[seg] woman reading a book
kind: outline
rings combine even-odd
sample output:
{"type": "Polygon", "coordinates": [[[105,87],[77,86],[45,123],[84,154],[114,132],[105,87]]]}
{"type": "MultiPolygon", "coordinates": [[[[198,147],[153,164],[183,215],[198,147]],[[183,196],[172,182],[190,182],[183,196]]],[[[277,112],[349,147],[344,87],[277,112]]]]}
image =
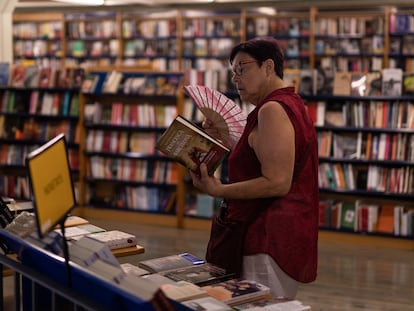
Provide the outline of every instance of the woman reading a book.
{"type": "MultiPolygon", "coordinates": [[[[191,173],[194,186],[212,196],[224,198],[227,206],[227,218],[248,223],[243,250],[242,277],[256,281],[270,287],[273,296],[294,298],[300,283],[307,283],[315,280],[317,271],[318,209],[319,200],[318,179],[318,154],[316,133],[301,98],[294,92],[294,88],[284,84],[283,77],[284,55],[278,43],[274,38],[251,39],[237,45],[231,50],[230,63],[232,67],[232,79],[242,99],[256,106],[249,114],[242,136],[233,148],[228,159],[228,183],[223,183],[217,178],[208,174],[205,165],[201,165],[201,175],[191,173]]],[[[211,120],[205,119],[202,126],[218,138],[218,131],[211,120]]]]}

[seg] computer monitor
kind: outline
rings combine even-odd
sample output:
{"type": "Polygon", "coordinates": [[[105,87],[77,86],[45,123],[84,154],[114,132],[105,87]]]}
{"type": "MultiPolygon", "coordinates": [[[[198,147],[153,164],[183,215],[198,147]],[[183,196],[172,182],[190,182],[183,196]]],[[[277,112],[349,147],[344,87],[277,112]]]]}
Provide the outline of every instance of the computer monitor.
{"type": "Polygon", "coordinates": [[[60,134],[27,155],[26,162],[30,186],[39,237],[43,237],[49,232],[55,228],[57,224],[63,224],[67,216],[76,205],[76,201],[69,161],[66,141],[64,134],[60,134]]]}

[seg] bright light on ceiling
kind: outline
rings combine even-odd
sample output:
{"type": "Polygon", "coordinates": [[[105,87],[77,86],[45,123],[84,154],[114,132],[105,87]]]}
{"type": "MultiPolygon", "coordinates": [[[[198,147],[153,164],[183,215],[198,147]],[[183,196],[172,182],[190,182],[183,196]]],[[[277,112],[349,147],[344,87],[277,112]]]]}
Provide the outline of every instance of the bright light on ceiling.
{"type": "Polygon", "coordinates": [[[53,0],[53,1],[57,2],[73,4],[82,5],[89,5],[87,6],[94,5],[103,5],[105,1],[103,0],[53,0]]]}
{"type": "MultiPolygon", "coordinates": [[[[54,0],[52,1],[71,4],[83,5],[87,5],[91,6],[96,5],[116,5],[139,4],[154,5],[163,4],[167,4],[171,3],[171,0],[54,0]]],[[[197,0],[195,1],[193,2],[206,3],[214,2],[214,0],[197,0]]],[[[177,4],[180,3],[188,3],[188,0],[176,0],[173,2],[177,4]]]]}

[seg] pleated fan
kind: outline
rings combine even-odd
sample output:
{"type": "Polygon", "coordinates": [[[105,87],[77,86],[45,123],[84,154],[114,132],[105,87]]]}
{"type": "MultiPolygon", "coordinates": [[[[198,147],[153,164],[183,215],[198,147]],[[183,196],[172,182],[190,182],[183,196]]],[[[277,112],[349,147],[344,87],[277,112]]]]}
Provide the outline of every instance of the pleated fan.
{"type": "Polygon", "coordinates": [[[201,85],[185,85],[184,89],[187,95],[190,96],[205,117],[213,122],[214,126],[219,130],[221,141],[232,148],[239,140],[245,127],[247,115],[241,108],[239,105],[217,90],[201,85]]]}

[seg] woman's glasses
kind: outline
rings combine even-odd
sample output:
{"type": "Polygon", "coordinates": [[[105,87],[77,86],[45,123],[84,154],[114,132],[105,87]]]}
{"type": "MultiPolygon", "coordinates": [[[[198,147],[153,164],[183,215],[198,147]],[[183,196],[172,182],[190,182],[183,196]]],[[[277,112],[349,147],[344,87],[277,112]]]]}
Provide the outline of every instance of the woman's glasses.
{"type": "Polygon", "coordinates": [[[231,71],[233,77],[236,76],[237,76],[241,77],[243,73],[243,68],[242,66],[246,64],[258,62],[255,60],[250,60],[252,61],[239,62],[231,71]]]}

